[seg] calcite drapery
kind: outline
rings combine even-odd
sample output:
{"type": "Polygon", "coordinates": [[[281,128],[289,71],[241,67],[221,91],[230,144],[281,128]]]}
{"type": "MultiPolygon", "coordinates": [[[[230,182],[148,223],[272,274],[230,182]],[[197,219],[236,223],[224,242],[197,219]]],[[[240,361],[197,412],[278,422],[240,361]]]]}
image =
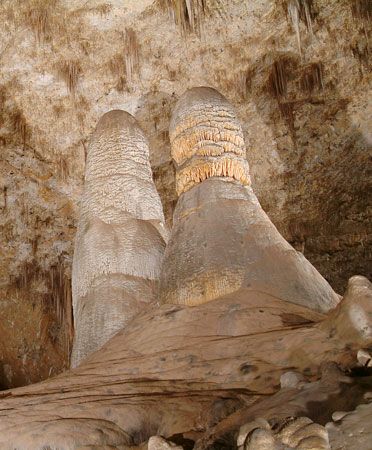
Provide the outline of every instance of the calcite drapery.
{"type": "Polygon", "coordinates": [[[337,305],[339,298],[326,281],[302,254],[293,249],[280,234],[262,209],[249,184],[248,164],[244,158],[245,152],[243,133],[232,107],[223,96],[213,89],[203,87],[190,89],[180,98],[172,118],[170,132],[173,158],[178,165],[176,176],[180,195],[174,214],[174,223],[170,240],[165,253],[160,284],[161,302],[178,304],[197,305],[244,288],[254,289],[324,313],[337,305]]]}
{"type": "Polygon", "coordinates": [[[172,149],[172,157],[177,165],[177,176],[176,181],[177,191],[179,195],[206,179],[213,177],[229,177],[238,181],[244,185],[250,185],[249,167],[246,158],[246,152],[243,132],[232,107],[220,93],[213,89],[203,87],[190,89],[179,100],[172,115],[169,132],[172,149]]]}
{"type": "Polygon", "coordinates": [[[75,333],[71,362],[73,368],[86,356],[99,348],[116,332],[123,328],[128,321],[149,302],[154,301],[161,263],[167,237],[161,203],[152,178],[147,139],[133,117],[124,111],[115,110],[105,114],[100,120],[92,137],[88,151],[84,190],[81,202],[79,223],[76,237],[72,278],[75,333]]]}

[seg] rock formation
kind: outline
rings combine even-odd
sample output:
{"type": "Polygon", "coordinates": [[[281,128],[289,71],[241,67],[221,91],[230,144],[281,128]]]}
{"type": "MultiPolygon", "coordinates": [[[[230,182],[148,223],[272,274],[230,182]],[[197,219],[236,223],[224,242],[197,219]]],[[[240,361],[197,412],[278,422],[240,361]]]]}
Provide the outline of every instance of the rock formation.
{"type": "Polygon", "coordinates": [[[88,141],[100,117],[107,111],[119,108],[130,112],[137,120],[150,142],[150,162],[166,219],[170,227],[177,199],[168,133],[170,116],[175,104],[186,89],[204,85],[212,86],[228,98],[237,110],[247,142],[252,187],[263,208],[279,231],[295,249],[301,251],[339,294],[345,292],[348,278],[357,273],[371,278],[371,260],[370,167],[372,83],[371,59],[372,25],[369,0],[249,0],[139,0],[127,2],[106,0],[1,0],[0,5],[1,70],[0,75],[0,317],[7,320],[0,320],[0,390],[31,384],[67,370],[72,340],[71,271],[88,141]],[[197,15],[191,25],[189,13],[197,15]]]}
{"type": "Polygon", "coordinates": [[[167,234],[160,199],[153,182],[151,168],[149,162],[149,152],[147,139],[133,117],[124,111],[117,110],[106,113],[100,120],[92,137],[88,151],[85,177],[84,192],[82,196],[73,263],[72,284],[75,334],[71,364],[73,368],[85,357],[102,346],[108,339],[125,326],[128,321],[148,303],[154,301],[167,234]]]}
{"type": "MultiPolygon", "coordinates": [[[[202,181],[191,177],[193,186],[182,186],[174,229],[164,262],[161,288],[162,304],[156,304],[154,290],[146,287],[156,281],[166,237],[157,196],[152,184],[144,137],[133,118],[124,112],[111,112],[102,118],[94,134],[89,154],[74,265],[74,289],[77,333],[77,360],[90,350],[86,338],[101,346],[99,333],[106,333],[104,321],[121,320],[121,330],[72,370],[41,383],[0,393],[0,450],[61,450],[187,448],[206,450],[214,447],[231,448],[237,443],[246,450],[265,445],[268,450],[292,448],[314,450],[332,448],[332,439],[345,450],[361,450],[352,443],[346,448],[344,433],[359,433],[358,418],[366,428],[370,419],[368,401],[372,383],[370,377],[352,370],[369,368],[369,350],[372,345],[372,285],[365,277],[351,277],[346,294],[340,302],[328,285],[308,262],[288,246],[263,212],[249,187],[242,185],[242,172],[235,170],[241,158],[234,146],[240,139],[233,139],[239,128],[231,108],[217,91],[203,88],[191,91],[192,98],[201,99],[202,107],[211,95],[224,107],[208,109],[208,123],[212,124],[215,110],[231,119],[231,124],[222,123],[234,135],[218,142],[233,142],[228,155],[225,145],[213,147],[201,177],[212,176],[202,181]],[[334,411],[354,411],[338,431],[322,427],[332,419],[334,411]],[[200,296],[197,288],[211,280],[211,297],[200,296]],[[233,164],[218,164],[227,155],[233,159],[233,164]],[[239,247],[229,235],[244,239],[239,247]],[[116,317],[120,300],[124,317],[116,317]],[[168,286],[173,297],[164,296],[168,286]],[[218,286],[218,277],[217,273],[225,281],[218,286]],[[149,301],[148,305],[140,305],[138,300],[149,301]],[[242,278],[236,283],[236,273],[242,278]],[[98,321],[97,312],[104,316],[98,321]]],[[[204,149],[195,139],[197,154],[183,162],[197,165],[204,149]]],[[[367,440],[368,432],[356,440],[357,445],[367,440]]],[[[203,133],[214,142],[217,132],[203,133]]]]}
{"type": "Polygon", "coordinates": [[[289,449],[308,450],[330,450],[328,434],[325,428],[309,419],[305,417],[288,418],[278,422],[273,428],[265,419],[258,419],[240,428],[237,444],[239,450],[285,450],[289,449]]]}
{"type": "Polygon", "coordinates": [[[339,299],[327,282],[305,258],[285,241],[262,209],[249,184],[249,177],[243,133],[233,108],[222,95],[213,89],[203,87],[190,89],[180,99],[173,114],[170,127],[172,155],[177,167],[176,179],[179,198],[175,211],[171,236],[165,255],[161,278],[161,301],[174,304],[197,305],[244,288],[274,296],[324,313],[335,307],[339,299]]]}
{"type": "Polygon", "coordinates": [[[370,450],[372,447],[372,409],[371,394],[369,394],[369,403],[360,405],[353,411],[343,413],[340,418],[338,418],[326,425],[330,438],[332,449],[339,449],[343,450],[354,449],[363,449],[370,450]]]}
{"type": "MultiPolygon", "coordinates": [[[[372,286],[365,278],[357,277],[350,280],[348,291],[332,315],[327,316],[263,293],[244,290],[192,308],[178,305],[162,305],[141,313],[98,351],[86,359],[78,368],[42,383],[0,393],[0,450],[40,450],[48,446],[52,448],[74,449],[89,445],[109,445],[119,449],[141,444],[154,435],[159,435],[179,445],[183,441],[192,442],[196,450],[205,449],[237,432],[241,426],[259,418],[279,421],[289,417],[306,417],[321,424],[330,421],[334,411],[352,410],[360,403],[367,402],[364,393],[372,388],[369,377],[347,377],[335,367],[335,363],[345,371],[357,364],[356,357],[358,349],[372,346],[372,286]],[[281,375],[294,368],[311,380],[317,380],[322,372],[321,379],[299,387],[279,389],[281,375]],[[354,328],[349,337],[339,333],[342,327],[334,327],[335,317],[342,319],[345,327],[354,328]],[[359,320],[349,310],[358,311],[359,320]]],[[[347,450],[360,450],[360,447],[346,447],[347,450]]]]}

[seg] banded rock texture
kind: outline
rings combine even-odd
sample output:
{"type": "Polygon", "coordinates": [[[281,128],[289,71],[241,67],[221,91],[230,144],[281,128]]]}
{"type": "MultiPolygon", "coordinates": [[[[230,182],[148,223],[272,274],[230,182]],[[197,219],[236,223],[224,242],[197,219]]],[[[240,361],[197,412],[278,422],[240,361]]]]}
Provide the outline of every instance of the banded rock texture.
{"type": "Polygon", "coordinates": [[[171,122],[170,132],[172,155],[177,165],[177,184],[180,195],[174,214],[174,222],[170,240],[165,255],[161,278],[161,302],[176,304],[197,305],[243,288],[253,289],[324,313],[337,305],[339,298],[326,281],[301,253],[292,248],[280,234],[263,210],[249,185],[248,164],[245,159],[245,150],[242,130],[233,109],[222,95],[213,89],[202,87],[189,90],[181,98],[175,109],[171,122]]]}
{"type": "Polygon", "coordinates": [[[99,122],[90,142],[87,158],[84,192],[82,196],[73,263],[73,274],[72,279],[75,334],[71,363],[72,367],[78,365],[81,360],[100,347],[148,303],[154,301],[167,234],[165,227],[161,202],[152,179],[152,173],[149,161],[149,151],[147,139],[133,117],[124,111],[116,110],[105,114],[99,122]]]}
{"type": "Polygon", "coordinates": [[[372,387],[370,377],[351,378],[327,369],[320,380],[309,383],[302,389],[292,388],[280,389],[280,375],[294,368],[312,380],[317,380],[324,363],[331,361],[346,370],[355,365],[357,350],[372,346],[372,284],[360,276],[350,279],[348,291],[334,313],[327,316],[263,293],[245,290],[193,308],[171,305],[154,306],[138,315],[121,331],[75,369],[39,384],[2,392],[0,398],[0,450],[41,450],[49,447],[53,450],[74,450],[86,446],[111,446],[115,449],[124,449],[146,442],[151,436],[160,435],[172,442],[177,435],[194,442],[194,450],[204,450],[231,432],[237,432],[241,426],[263,416],[267,420],[306,416],[322,424],[331,420],[333,411],[352,410],[363,401],[363,394],[372,387]],[[351,309],[358,310],[368,320],[357,320],[347,312],[351,309]],[[353,328],[353,339],[338,332],[347,327],[353,328]],[[342,318],[345,326],[334,328],[335,317],[342,318]]]}

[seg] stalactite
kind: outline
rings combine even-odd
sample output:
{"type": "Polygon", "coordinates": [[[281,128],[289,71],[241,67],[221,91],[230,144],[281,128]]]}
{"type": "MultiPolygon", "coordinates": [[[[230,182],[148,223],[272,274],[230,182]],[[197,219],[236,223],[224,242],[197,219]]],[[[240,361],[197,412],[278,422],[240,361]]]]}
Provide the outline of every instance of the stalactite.
{"type": "MultiPolygon", "coordinates": [[[[55,265],[47,269],[42,269],[38,263],[34,261],[26,263],[21,267],[17,276],[11,277],[10,284],[19,292],[26,289],[31,298],[35,298],[41,306],[46,315],[51,313],[56,316],[58,327],[64,331],[63,335],[65,348],[69,353],[73,335],[72,310],[71,279],[66,274],[66,267],[60,259],[55,265]],[[36,291],[31,287],[36,284],[39,288],[44,285],[45,292],[40,292],[36,291]]],[[[37,248],[37,240],[33,240],[32,245],[37,248]]]]}
{"type": "Polygon", "coordinates": [[[66,84],[68,90],[70,94],[75,95],[79,77],[81,73],[81,69],[80,64],[76,61],[70,60],[66,60],[68,61],[63,61],[59,63],[57,69],[58,69],[58,73],[61,78],[66,84]]]}
{"type": "Polygon", "coordinates": [[[109,62],[109,67],[110,71],[114,78],[116,82],[116,88],[118,92],[122,92],[127,86],[127,71],[126,62],[122,53],[119,53],[112,57],[109,62]]]}
{"type": "Polygon", "coordinates": [[[360,25],[362,33],[360,33],[358,37],[354,38],[354,40],[350,46],[353,56],[359,60],[361,64],[365,65],[367,69],[370,69],[371,64],[370,61],[370,56],[371,52],[370,45],[370,35],[369,31],[372,15],[372,2],[369,0],[355,0],[352,5],[352,14],[356,23],[358,24],[358,29],[360,25]]]}
{"type": "Polygon", "coordinates": [[[46,40],[50,32],[49,23],[50,18],[48,9],[44,7],[39,8],[35,8],[30,10],[28,14],[28,19],[31,27],[36,37],[38,43],[42,42],[42,41],[46,40]]]}
{"type": "MultiPolygon", "coordinates": [[[[252,87],[252,80],[255,74],[255,70],[251,68],[249,69],[243,70],[237,73],[234,78],[233,82],[234,84],[232,88],[237,91],[238,94],[243,100],[247,100],[248,96],[251,91],[252,87]]],[[[220,85],[222,85],[221,81],[226,85],[226,75],[222,80],[218,80],[220,85]]]]}
{"type": "Polygon", "coordinates": [[[288,127],[294,142],[295,142],[294,115],[293,113],[297,100],[290,99],[289,90],[289,80],[290,80],[296,77],[297,67],[297,60],[287,55],[279,58],[272,63],[271,70],[267,85],[267,89],[271,96],[276,99],[279,111],[281,116],[285,121],[288,127]]]}
{"type": "Polygon", "coordinates": [[[354,0],[352,3],[352,12],[353,16],[357,19],[363,19],[361,20],[371,21],[372,15],[372,2],[369,0],[354,0]]]}
{"type": "Polygon", "coordinates": [[[182,34],[186,35],[190,33],[195,33],[200,36],[202,27],[201,23],[206,13],[207,7],[207,0],[166,0],[167,5],[171,18],[180,29],[182,34]]]}
{"type": "Polygon", "coordinates": [[[4,186],[3,189],[3,210],[6,210],[7,208],[7,186],[4,186]]]}
{"type": "Polygon", "coordinates": [[[112,9],[112,4],[110,3],[103,3],[101,4],[96,6],[94,10],[100,14],[102,16],[104,16],[110,13],[112,9]]]}
{"type": "Polygon", "coordinates": [[[299,25],[300,20],[299,17],[299,4],[298,0],[290,0],[288,3],[288,15],[291,21],[292,25],[293,28],[296,34],[298,48],[301,55],[301,41],[299,25]]]}
{"type": "Polygon", "coordinates": [[[71,314],[71,282],[69,278],[65,276],[65,270],[64,265],[59,261],[56,266],[52,266],[49,270],[49,278],[47,283],[49,294],[48,293],[49,300],[55,313],[59,324],[71,325],[69,318],[71,314]]]}
{"type": "Polygon", "coordinates": [[[308,66],[304,68],[301,78],[300,83],[300,89],[306,93],[311,94],[315,90],[320,91],[324,89],[324,65],[320,62],[318,63],[313,63],[308,66]]]}
{"type": "MultiPolygon", "coordinates": [[[[19,12],[23,17],[22,19],[35,35],[36,40],[39,44],[50,40],[52,36],[52,32],[56,30],[57,27],[56,18],[57,0],[30,0],[23,2],[23,7],[19,12]]],[[[62,20],[58,21],[58,27],[62,25],[62,20]]]]}
{"type": "Polygon", "coordinates": [[[269,77],[269,89],[273,95],[277,98],[286,96],[287,92],[287,80],[288,82],[287,68],[288,60],[285,58],[281,58],[274,62],[271,69],[271,73],[269,77]]]}
{"type": "Polygon", "coordinates": [[[313,34],[313,27],[312,23],[314,14],[312,8],[312,0],[288,0],[287,5],[287,12],[293,28],[296,34],[298,48],[301,55],[302,53],[301,44],[300,23],[301,19],[304,22],[309,33],[313,34]]]}
{"type": "Polygon", "coordinates": [[[68,179],[70,174],[67,157],[62,155],[57,159],[56,168],[57,176],[65,183],[68,179]]]}
{"type": "Polygon", "coordinates": [[[25,148],[26,143],[28,135],[28,128],[26,120],[22,112],[18,111],[16,111],[13,115],[11,119],[11,125],[14,133],[16,133],[21,139],[23,148],[25,148]]]}
{"type": "Polygon", "coordinates": [[[128,28],[125,34],[125,54],[124,59],[126,74],[127,78],[130,83],[133,81],[134,77],[139,74],[139,45],[137,37],[135,30],[128,28]]]}

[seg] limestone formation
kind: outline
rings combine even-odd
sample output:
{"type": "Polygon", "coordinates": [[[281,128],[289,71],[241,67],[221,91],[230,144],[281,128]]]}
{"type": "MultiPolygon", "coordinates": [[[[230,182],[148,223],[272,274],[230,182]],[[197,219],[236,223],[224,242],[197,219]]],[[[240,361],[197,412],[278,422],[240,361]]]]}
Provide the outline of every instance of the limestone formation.
{"type": "Polygon", "coordinates": [[[201,87],[189,90],[180,99],[173,114],[170,127],[170,135],[173,158],[177,166],[177,188],[180,195],[174,214],[174,223],[169,244],[166,250],[161,279],[161,302],[176,304],[198,305],[243,288],[278,297],[285,301],[298,304],[324,313],[337,305],[339,298],[324,279],[303,255],[290,246],[280,234],[262,209],[249,183],[248,163],[245,158],[245,148],[242,130],[233,108],[221,94],[211,88],[201,87]]]}
{"type": "Polygon", "coordinates": [[[238,450],[288,450],[292,449],[305,450],[330,450],[329,439],[327,431],[323,426],[315,423],[307,417],[291,417],[283,420],[279,421],[272,427],[263,419],[256,420],[251,423],[245,425],[240,429],[237,442],[238,450]]]}
{"type": "MultiPolygon", "coordinates": [[[[370,434],[364,430],[372,417],[368,405],[372,383],[369,375],[369,350],[372,346],[372,285],[365,277],[351,277],[346,294],[341,301],[311,265],[285,242],[262,210],[251,189],[234,164],[243,157],[238,124],[225,99],[213,90],[200,88],[185,95],[179,106],[188,98],[200,103],[194,111],[204,111],[213,129],[193,134],[193,127],[180,129],[194,145],[191,151],[179,140],[180,153],[175,152],[183,171],[196,158],[207,159],[205,171],[182,186],[171,242],[164,261],[161,290],[163,304],[157,305],[155,289],[166,239],[159,199],[152,183],[146,140],[132,117],[121,111],[112,112],[102,118],[95,131],[89,151],[74,265],[74,303],[77,334],[74,350],[74,365],[95,347],[103,346],[70,371],[42,383],[0,393],[0,450],[61,450],[189,448],[205,450],[225,444],[229,449],[236,444],[245,450],[328,450],[358,434],[357,442],[364,445],[370,434]],[[332,418],[343,421],[334,429],[322,427],[332,418]],[[221,157],[234,162],[219,169],[221,157]],[[211,142],[200,144],[198,133],[211,142]],[[352,410],[356,413],[337,415],[333,413],[352,410]],[[218,138],[217,148],[212,144],[218,138]]],[[[175,118],[187,119],[176,109],[175,118]]]]}
{"type": "Polygon", "coordinates": [[[187,191],[197,184],[211,177],[228,177],[238,181],[244,185],[250,185],[249,169],[246,154],[243,132],[234,110],[222,95],[215,90],[208,88],[195,88],[190,90],[180,98],[172,115],[169,132],[172,148],[172,156],[178,168],[176,181],[178,196],[187,191]]]}
{"type": "Polygon", "coordinates": [[[331,422],[326,425],[330,438],[331,448],[337,450],[372,450],[372,403],[370,397],[370,403],[358,406],[355,410],[347,413],[344,413],[342,418],[335,423],[331,422]]]}
{"type": "MultiPolygon", "coordinates": [[[[356,365],[358,349],[372,346],[372,338],[365,330],[365,320],[355,323],[353,337],[342,335],[342,327],[334,327],[334,315],[324,315],[266,294],[246,289],[193,308],[185,306],[164,304],[139,314],[121,331],[75,369],[42,383],[0,393],[0,450],[40,450],[48,446],[68,450],[86,446],[110,446],[120,449],[145,443],[151,436],[158,435],[171,442],[177,436],[194,444],[194,450],[205,450],[221,438],[238,431],[241,426],[263,417],[270,423],[290,417],[305,417],[323,424],[331,420],[333,411],[352,410],[365,400],[365,392],[371,389],[369,377],[348,377],[336,368],[336,364],[347,371],[356,365]],[[314,381],[300,387],[279,389],[281,375],[294,368],[314,381]]],[[[368,280],[354,277],[344,298],[337,307],[337,317],[344,319],[347,328],[351,316],[346,312],[354,308],[372,324],[372,287],[368,280]]]]}
{"type": "Polygon", "coordinates": [[[160,267],[167,237],[161,203],[152,179],[147,139],[133,117],[124,111],[116,110],[105,114],[100,120],[92,137],[88,151],[84,189],[81,201],[79,223],[76,237],[72,276],[75,335],[71,364],[73,368],[88,355],[99,348],[112,336],[126,325],[130,319],[148,303],[155,301],[155,294],[160,271],[160,267]]]}
{"type": "Polygon", "coordinates": [[[370,149],[372,142],[371,110],[372,100],[372,17],[370,0],[9,0],[0,0],[1,71],[0,79],[0,390],[40,381],[65,370],[71,333],[71,301],[69,289],[79,203],[83,184],[86,139],[104,112],[118,107],[133,113],[149,139],[152,170],[169,225],[176,201],[174,164],[171,160],[168,134],[170,114],[178,98],[188,88],[210,83],[228,98],[237,109],[245,134],[249,139],[249,162],[253,189],[265,211],[283,236],[313,264],[337,292],[343,294],[349,277],[359,273],[371,278],[370,149]],[[200,39],[191,29],[193,19],[202,26],[200,39]],[[188,31],[183,34],[174,19],[185,23],[188,31]],[[312,29],[308,28],[306,8],[310,10],[312,29]],[[297,46],[298,30],[301,38],[302,57],[297,46]],[[193,17],[192,13],[201,10],[201,16],[193,17]],[[60,296],[53,295],[62,287],[60,296]]]}

